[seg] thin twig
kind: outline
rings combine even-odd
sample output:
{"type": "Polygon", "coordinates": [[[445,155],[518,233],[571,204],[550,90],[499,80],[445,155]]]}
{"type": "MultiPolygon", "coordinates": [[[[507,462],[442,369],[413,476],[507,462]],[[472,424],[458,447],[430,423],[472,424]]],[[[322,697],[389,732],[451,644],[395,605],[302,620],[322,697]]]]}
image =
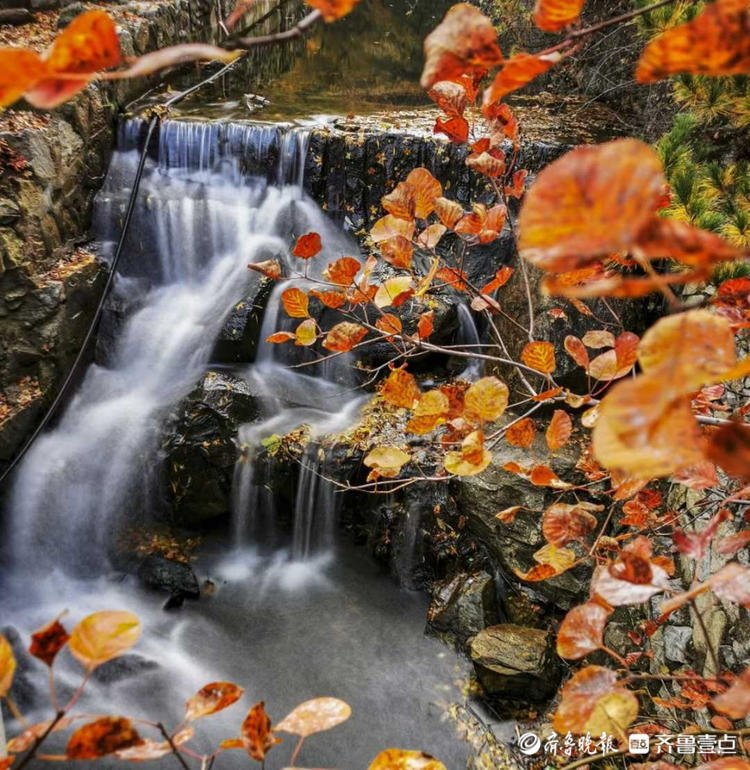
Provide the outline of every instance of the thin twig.
{"type": "Polygon", "coordinates": [[[306,16],[294,26],[287,30],[262,36],[250,37],[231,38],[223,43],[224,47],[232,49],[249,49],[278,43],[295,39],[303,36],[309,32],[312,27],[322,19],[322,14],[319,10],[315,10],[306,16]]]}
{"type": "Polygon", "coordinates": [[[172,737],[166,729],[163,722],[157,723],[157,727],[160,731],[162,735],[168,743],[174,755],[184,770],[191,770],[180,753],[172,737]]]}
{"type": "Polygon", "coordinates": [[[43,733],[35,739],[34,743],[18,765],[16,770],[23,770],[31,761],[42,744],[51,733],[64,716],[66,712],[62,709],[57,711],[55,716],[43,733]]]}

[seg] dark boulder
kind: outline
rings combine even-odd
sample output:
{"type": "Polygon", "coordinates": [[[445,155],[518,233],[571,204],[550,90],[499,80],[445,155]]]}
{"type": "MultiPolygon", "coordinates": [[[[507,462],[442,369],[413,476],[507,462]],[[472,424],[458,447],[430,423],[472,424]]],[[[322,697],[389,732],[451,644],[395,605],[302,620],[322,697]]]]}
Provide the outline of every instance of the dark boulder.
{"type": "Polygon", "coordinates": [[[428,620],[432,628],[455,643],[463,645],[468,639],[499,620],[495,584],[492,576],[485,572],[480,572],[472,574],[460,573],[449,580],[438,583],[434,586],[432,602],[428,614],[428,620]]]}
{"type": "Polygon", "coordinates": [[[250,363],[254,361],[265,307],[274,285],[272,280],[264,278],[255,284],[245,297],[233,307],[217,339],[212,360],[218,363],[250,363]]]}
{"type": "Polygon", "coordinates": [[[561,674],[559,661],[552,651],[552,636],[546,630],[530,628],[509,624],[501,624],[485,629],[475,636],[470,643],[470,654],[477,676],[487,695],[504,699],[524,701],[543,701],[552,696],[556,690],[561,674]]]}
{"type": "Polygon", "coordinates": [[[197,577],[190,566],[181,562],[175,561],[156,554],[152,554],[146,557],[138,569],[137,575],[141,583],[151,590],[169,593],[169,597],[163,608],[172,609],[179,608],[186,599],[200,599],[200,589],[197,577]]]}
{"type": "Polygon", "coordinates": [[[259,415],[255,396],[247,382],[226,372],[208,371],[197,387],[178,407],[163,444],[165,455],[164,464],[168,497],[171,504],[173,522],[181,526],[194,527],[228,514],[230,510],[232,478],[239,451],[236,438],[240,425],[255,420],[259,415]]]}

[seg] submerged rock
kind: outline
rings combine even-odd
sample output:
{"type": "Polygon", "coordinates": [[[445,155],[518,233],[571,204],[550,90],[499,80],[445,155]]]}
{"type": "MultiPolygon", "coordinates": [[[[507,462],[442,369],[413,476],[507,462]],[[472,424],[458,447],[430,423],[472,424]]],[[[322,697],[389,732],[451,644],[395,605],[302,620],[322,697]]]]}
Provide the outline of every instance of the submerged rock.
{"type": "Polygon", "coordinates": [[[470,654],[479,680],[488,695],[508,699],[542,701],[551,696],[556,690],[561,674],[559,663],[552,651],[552,637],[547,631],[509,624],[501,624],[484,629],[470,642],[470,654]]]}
{"type": "Polygon", "coordinates": [[[122,655],[103,664],[96,668],[92,676],[94,680],[103,684],[111,684],[122,681],[159,668],[159,664],[155,661],[133,653],[122,655]]]}
{"type": "Polygon", "coordinates": [[[255,396],[247,382],[226,372],[208,371],[197,387],[179,406],[170,431],[164,442],[165,459],[164,465],[173,521],[181,526],[195,527],[229,513],[230,509],[232,479],[239,451],[236,439],[239,426],[257,418],[259,414],[255,396]]]}
{"type": "Polygon", "coordinates": [[[469,639],[499,620],[494,580],[487,572],[479,572],[472,574],[459,573],[451,579],[437,584],[434,591],[433,598],[428,614],[428,619],[432,628],[454,641],[463,644],[469,639]]]}
{"type": "Polygon", "coordinates": [[[200,597],[200,590],[198,581],[192,569],[186,564],[155,554],[151,554],[144,559],[138,570],[138,578],[146,586],[154,590],[166,591],[173,595],[178,594],[186,598],[196,599],[200,597]]]}

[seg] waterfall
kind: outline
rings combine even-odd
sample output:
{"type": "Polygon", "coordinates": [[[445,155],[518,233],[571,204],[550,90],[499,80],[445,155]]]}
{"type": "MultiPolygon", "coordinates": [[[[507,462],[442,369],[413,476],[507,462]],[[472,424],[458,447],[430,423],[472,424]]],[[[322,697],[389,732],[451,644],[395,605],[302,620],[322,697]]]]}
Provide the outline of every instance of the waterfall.
{"type": "MultiPolygon", "coordinates": [[[[11,553],[20,566],[41,561],[86,574],[105,567],[107,553],[122,526],[135,519],[137,511],[150,511],[155,503],[153,492],[158,474],[160,428],[169,409],[192,389],[209,362],[214,342],[228,312],[258,278],[246,268],[247,263],[275,256],[287,261],[291,241],[325,217],[300,189],[306,141],[302,130],[227,123],[165,122],[161,127],[157,151],[147,161],[133,222],[100,333],[98,360],[88,368],[78,390],[54,429],[43,435],[32,448],[16,475],[6,519],[11,553]]],[[[95,230],[104,258],[111,254],[136,168],[143,135],[142,121],[125,122],[108,176],[96,203],[95,230]]]]}

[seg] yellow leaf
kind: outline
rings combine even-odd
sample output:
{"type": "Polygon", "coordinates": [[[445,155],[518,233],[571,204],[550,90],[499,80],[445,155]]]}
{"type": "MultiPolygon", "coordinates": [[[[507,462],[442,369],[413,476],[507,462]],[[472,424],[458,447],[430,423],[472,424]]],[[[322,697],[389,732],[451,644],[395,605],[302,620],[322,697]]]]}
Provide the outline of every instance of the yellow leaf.
{"type": "Polygon", "coordinates": [[[509,393],[508,387],[496,377],[492,376],[482,378],[470,386],[465,395],[464,402],[467,417],[481,421],[495,421],[504,413],[508,405],[509,393]]]}
{"type": "Polygon", "coordinates": [[[445,766],[440,762],[429,755],[419,751],[410,751],[392,748],[382,752],[374,759],[368,770],[446,770],[445,766]]]}
{"type": "Polygon", "coordinates": [[[394,446],[381,446],[373,449],[364,459],[364,464],[368,467],[374,469],[380,477],[389,478],[395,478],[400,472],[403,466],[411,459],[409,454],[394,446]]]}
{"type": "Polygon", "coordinates": [[[378,308],[382,308],[390,306],[397,306],[401,304],[400,297],[406,299],[412,293],[412,280],[410,276],[401,276],[388,279],[379,287],[375,295],[374,302],[378,308]]]}
{"type": "Polygon", "coordinates": [[[8,692],[12,684],[16,667],[16,660],[12,649],[6,638],[0,634],[0,697],[4,697],[8,692]]]}
{"type": "Polygon", "coordinates": [[[73,629],[68,645],[71,652],[81,664],[89,670],[93,670],[100,665],[122,654],[135,644],[140,635],[141,629],[139,620],[134,614],[123,611],[101,611],[87,616],[73,629]]]}
{"type": "Polygon", "coordinates": [[[315,320],[311,318],[308,318],[299,325],[295,332],[295,345],[300,346],[309,346],[314,344],[317,338],[317,326],[315,320]]]}

